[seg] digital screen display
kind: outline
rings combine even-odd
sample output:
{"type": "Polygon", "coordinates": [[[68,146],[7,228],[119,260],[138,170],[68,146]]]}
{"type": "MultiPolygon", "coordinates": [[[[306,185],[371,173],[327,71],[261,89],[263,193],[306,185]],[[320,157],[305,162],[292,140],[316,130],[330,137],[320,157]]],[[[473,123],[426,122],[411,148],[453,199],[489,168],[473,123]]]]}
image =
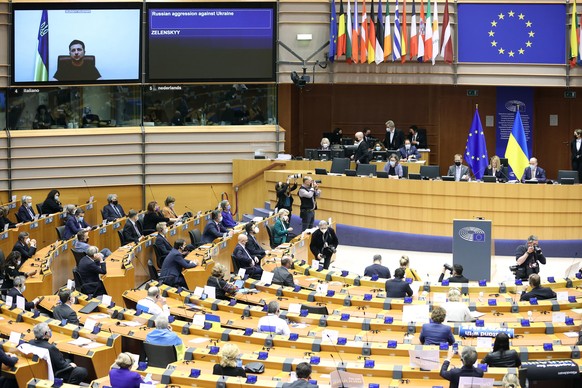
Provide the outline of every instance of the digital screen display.
{"type": "Polygon", "coordinates": [[[170,81],[275,81],[275,38],[276,34],[275,17],[276,11],[274,3],[222,3],[218,6],[208,7],[198,4],[194,7],[187,7],[180,3],[170,8],[167,4],[149,4],[147,12],[148,24],[147,41],[147,73],[149,82],[170,81]]]}
{"type": "Polygon", "coordinates": [[[13,61],[13,84],[70,84],[118,82],[140,82],[141,24],[141,3],[121,3],[113,5],[99,4],[60,4],[56,3],[40,4],[23,4],[15,3],[14,10],[12,55],[13,61]]]}

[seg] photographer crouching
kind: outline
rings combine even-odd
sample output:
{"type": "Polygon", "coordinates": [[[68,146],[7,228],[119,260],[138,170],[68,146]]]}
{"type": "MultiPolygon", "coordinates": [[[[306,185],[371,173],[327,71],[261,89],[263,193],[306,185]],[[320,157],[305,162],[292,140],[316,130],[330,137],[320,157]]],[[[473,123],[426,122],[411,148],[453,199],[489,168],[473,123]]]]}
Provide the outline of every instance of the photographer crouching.
{"type": "Polygon", "coordinates": [[[516,279],[527,280],[531,274],[535,274],[539,273],[539,263],[546,265],[546,259],[541,249],[538,244],[538,236],[532,235],[527,238],[527,243],[516,248],[516,266],[511,269],[515,269],[515,275],[516,279]]]}
{"type": "Polygon", "coordinates": [[[328,225],[327,221],[321,220],[318,225],[318,229],[314,231],[311,238],[310,249],[317,260],[323,260],[323,268],[328,269],[333,255],[336,251],[338,244],[338,240],[334,229],[328,225]]]}

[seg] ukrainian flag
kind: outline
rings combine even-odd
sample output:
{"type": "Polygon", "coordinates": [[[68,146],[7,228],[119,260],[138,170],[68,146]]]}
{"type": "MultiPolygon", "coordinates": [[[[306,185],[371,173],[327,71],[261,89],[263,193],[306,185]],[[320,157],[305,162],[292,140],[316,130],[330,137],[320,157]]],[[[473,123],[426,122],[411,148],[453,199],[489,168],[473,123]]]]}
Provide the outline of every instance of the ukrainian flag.
{"type": "Polygon", "coordinates": [[[43,10],[39,26],[38,35],[38,47],[35,62],[35,66],[34,81],[48,81],[48,60],[49,44],[48,40],[49,36],[48,19],[48,15],[47,10],[43,10]]]}
{"type": "Polygon", "coordinates": [[[508,160],[508,162],[515,175],[518,180],[521,180],[525,169],[529,164],[529,158],[527,144],[524,129],[518,107],[516,107],[516,114],[513,128],[508,140],[505,156],[508,160]]]}

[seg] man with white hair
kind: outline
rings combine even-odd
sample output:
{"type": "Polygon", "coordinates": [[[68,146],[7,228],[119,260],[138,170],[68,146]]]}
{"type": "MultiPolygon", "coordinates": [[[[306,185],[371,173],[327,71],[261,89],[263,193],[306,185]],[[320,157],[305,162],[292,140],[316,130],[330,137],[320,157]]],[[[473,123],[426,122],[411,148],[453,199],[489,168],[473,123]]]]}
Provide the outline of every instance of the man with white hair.
{"type": "Polygon", "coordinates": [[[547,179],[545,170],[538,166],[538,162],[537,158],[533,157],[529,159],[529,166],[525,168],[522,178],[522,183],[529,180],[536,181],[540,183],[545,183],[547,179]]]}
{"type": "Polygon", "coordinates": [[[26,195],[22,197],[22,204],[17,213],[17,220],[20,222],[30,222],[34,220],[35,214],[32,204],[32,197],[26,195]]]}
{"type": "Polygon", "coordinates": [[[103,275],[107,273],[106,264],[103,255],[96,246],[91,246],[86,250],[86,255],[79,262],[78,267],[78,271],[84,285],[84,289],[87,294],[92,294],[93,297],[99,296],[106,293],[103,283],[100,279],[99,275],[103,275]]]}
{"type": "Polygon", "coordinates": [[[245,269],[247,274],[252,278],[256,279],[260,279],[262,275],[263,271],[260,264],[260,259],[252,256],[246,248],[246,244],[248,240],[247,234],[242,233],[238,235],[238,243],[233,251],[232,256],[233,260],[238,264],[239,268],[245,269]]]}
{"type": "Polygon", "coordinates": [[[136,310],[141,310],[153,315],[155,317],[160,315],[169,316],[170,314],[170,310],[167,304],[165,297],[161,296],[159,288],[155,286],[151,286],[147,291],[147,297],[142,299],[138,301],[137,305],[136,310]]]}
{"type": "Polygon", "coordinates": [[[395,128],[395,124],[393,120],[389,120],[385,123],[386,127],[386,136],[383,142],[384,146],[389,150],[397,150],[401,148],[404,142],[404,134],[399,130],[395,128]]]}
{"type": "Polygon", "coordinates": [[[118,202],[118,198],[117,194],[109,194],[107,198],[108,204],[104,206],[102,211],[103,219],[109,222],[115,221],[116,219],[124,217],[125,213],[123,208],[118,202]]]}
{"type": "Polygon", "coordinates": [[[65,370],[55,377],[63,378],[66,383],[78,385],[84,381],[88,374],[87,370],[85,368],[77,366],[76,364],[65,358],[56,345],[49,343],[49,339],[52,337],[52,332],[46,321],[33,326],[33,332],[35,339],[29,342],[30,345],[46,349],[49,351],[52,368],[55,373],[59,371],[65,370]]]}
{"type": "Polygon", "coordinates": [[[268,305],[268,314],[264,316],[259,319],[257,328],[259,332],[270,333],[280,335],[284,335],[288,336],[290,334],[290,330],[287,322],[279,317],[280,310],[278,301],[271,301],[268,305]]]}
{"type": "Polygon", "coordinates": [[[357,148],[354,154],[351,158],[358,164],[369,164],[370,154],[368,147],[368,145],[364,140],[364,136],[362,132],[357,132],[355,135],[355,144],[357,148]]]}
{"type": "Polygon", "coordinates": [[[321,220],[318,225],[318,229],[314,231],[311,238],[310,249],[317,260],[323,260],[323,265],[324,269],[328,269],[333,255],[334,254],[339,243],[334,229],[329,226],[327,221],[321,220]]]}

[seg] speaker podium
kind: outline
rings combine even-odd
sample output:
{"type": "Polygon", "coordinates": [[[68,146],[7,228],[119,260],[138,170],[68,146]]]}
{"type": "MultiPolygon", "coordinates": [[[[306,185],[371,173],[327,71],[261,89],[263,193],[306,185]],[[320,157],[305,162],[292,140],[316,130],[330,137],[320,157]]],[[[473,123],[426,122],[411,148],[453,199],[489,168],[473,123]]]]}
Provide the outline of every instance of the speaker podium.
{"type": "Polygon", "coordinates": [[[474,281],[485,280],[490,281],[491,277],[491,257],[494,253],[493,242],[491,238],[492,222],[488,220],[472,219],[474,220],[453,220],[453,263],[462,265],[464,269],[463,275],[470,280],[474,281]]]}

